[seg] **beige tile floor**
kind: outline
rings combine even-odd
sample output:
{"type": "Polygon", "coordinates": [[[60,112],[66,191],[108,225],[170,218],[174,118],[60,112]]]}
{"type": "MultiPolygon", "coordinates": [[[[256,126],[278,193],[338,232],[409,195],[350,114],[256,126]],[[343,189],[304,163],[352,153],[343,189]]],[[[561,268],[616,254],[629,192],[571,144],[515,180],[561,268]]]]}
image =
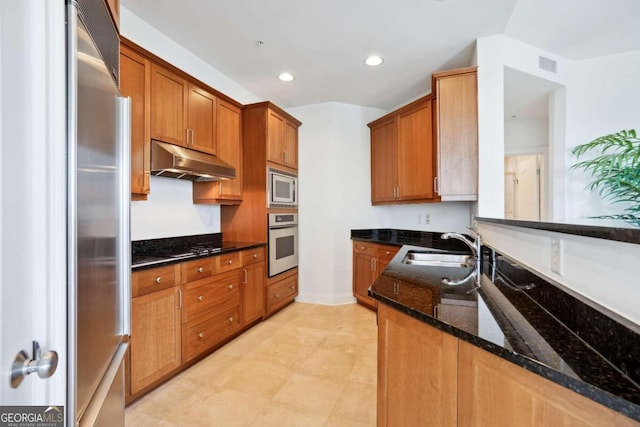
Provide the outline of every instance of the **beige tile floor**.
{"type": "Polygon", "coordinates": [[[328,306],[294,303],[268,320],[257,325],[200,362],[129,406],[125,411],[126,425],[133,427],[156,426],[221,426],[225,427],[246,426],[324,426],[339,427],[376,426],[376,322],[374,313],[358,305],[328,306]]]}

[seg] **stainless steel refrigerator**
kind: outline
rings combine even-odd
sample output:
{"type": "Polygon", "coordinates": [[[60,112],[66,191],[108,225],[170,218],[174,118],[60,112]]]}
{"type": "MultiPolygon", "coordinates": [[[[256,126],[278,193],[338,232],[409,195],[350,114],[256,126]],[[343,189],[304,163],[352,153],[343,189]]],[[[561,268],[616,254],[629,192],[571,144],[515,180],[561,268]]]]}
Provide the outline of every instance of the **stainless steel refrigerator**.
{"type": "Polygon", "coordinates": [[[122,98],[118,90],[119,68],[119,39],[103,0],[67,0],[68,167],[68,371],[67,425],[124,425],[124,377],[123,362],[128,343],[130,294],[129,183],[129,99],[122,98]]]}

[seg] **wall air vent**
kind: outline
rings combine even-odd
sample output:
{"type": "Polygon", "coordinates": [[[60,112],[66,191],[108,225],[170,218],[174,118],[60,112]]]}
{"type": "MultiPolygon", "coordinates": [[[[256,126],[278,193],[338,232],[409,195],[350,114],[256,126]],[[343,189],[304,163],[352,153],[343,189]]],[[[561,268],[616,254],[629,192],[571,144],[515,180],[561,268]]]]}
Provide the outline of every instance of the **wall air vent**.
{"type": "Polygon", "coordinates": [[[543,57],[544,56],[539,56],[539,68],[553,73],[557,73],[557,62],[551,59],[543,57]]]}

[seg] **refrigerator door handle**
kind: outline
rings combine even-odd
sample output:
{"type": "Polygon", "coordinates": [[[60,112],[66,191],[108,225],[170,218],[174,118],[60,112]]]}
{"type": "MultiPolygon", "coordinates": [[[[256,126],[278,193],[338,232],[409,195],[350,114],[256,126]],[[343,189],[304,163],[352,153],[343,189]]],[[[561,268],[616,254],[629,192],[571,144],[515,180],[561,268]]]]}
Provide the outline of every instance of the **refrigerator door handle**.
{"type": "Polygon", "coordinates": [[[119,178],[120,229],[118,235],[120,240],[118,246],[118,258],[120,262],[118,268],[119,289],[121,302],[121,334],[126,335],[131,335],[131,258],[130,229],[130,160],[131,118],[131,99],[127,97],[118,97],[118,134],[120,142],[118,160],[119,178]]]}

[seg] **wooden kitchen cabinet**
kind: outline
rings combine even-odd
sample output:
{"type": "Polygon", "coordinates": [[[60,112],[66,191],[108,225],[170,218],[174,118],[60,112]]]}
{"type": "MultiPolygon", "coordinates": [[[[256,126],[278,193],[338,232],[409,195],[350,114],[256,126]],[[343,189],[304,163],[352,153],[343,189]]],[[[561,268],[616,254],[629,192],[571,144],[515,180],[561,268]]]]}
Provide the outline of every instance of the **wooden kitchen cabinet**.
{"type": "Polygon", "coordinates": [[[178,368],[182,364],[181,351],[181,291],[178,285],[176,265],[132,273],[131,326],[130,355],[130,382],[131,394],[137,393],[178,368]]]}
{"type": "Polygon", "coordinates": [[[150,109],[149,100],[151,65],[150,61],[125,45],[121,44],[120,57],[120,90],[123,95],[131,98],[131,200],[146,200],[149,193],[150,173],[150,109]]]}
{"type": "Polygon", "coordinates": [[[184,304],[182,319],[183,334],[182,339],[182,348],[183,360],[187,362],[202,354],[232,335],[240,329],[240,271],[237,264],[235,270],[183,284],[184,304]]]}
{"type": "Polygon", "coordinates": [[[215,128],[216,122],[216,97],[208,91],[174,72],[153,62],[151,69],[151,92],[150,99],[151,121],[151,138],[170,143],[187,147],[210,154],[216,154],[215,128]]]}
{"type": "Polygon", "coordinates": [[[368,295],[368,290],[372,283],[378,278],[381,273],[398,251],[400,247],[391,246],[359,241],[353,241],[353,293],[358,303],[375,310],[377,306],[377,301],[368,295]]]}
{"type": "Polygon", "coordinates": [[[266,317],[270,316],[294,301],[296,296],[298,295],[298,268],[293,269],[288,271],[267,279],[266,302],[266,317]]]}
{"type": "Polygon", "coordinates": [[[120,0],[105,0],[105,4],[106,4],[110,14],[115,27],[119,33],[120,23],[120,0]]]}
{"type": "Polygon", "coordinates": [[[435,93],[434,123],[438,156],[438,162],[436,184],[436,190],[442,201],[470,201],[477,200],[478,188],[478,122],[477,99],[477,67],[465,68],[434,73],[432,86],[435,93]]]}
{"type": "MultiPolygon", "coordinates": [[[[410,427],[427,426],[457,426],[457,397],[458,339],[452,336],[385,305],[381,303],[378,308],[378,370],[377,393],[377,425],[381,427],[386,426],[410,427]]],[[[496,400],[495,404],[501,406],[501,400],[496,400]]]]}
{"type": "Polygon", "coordinates": [[[289,119],[285,116],[274,110],[273,106],[267,110],[267,160],[293,169],[297,169],[297,148],[298,128],[300,124],[289,119]]]}
{"type": "Polygon", "coordinates": [[[639,424],[629,418],[536,374],[461,340],[459,344],[459,425],[472,427],[491,426],[517,426],[521,427],[554,426],[638,426],[639,424]]]}
{"type": "Polygon", "coordinates": [[[259,249],[241,252],[242,271],[244,276],[240,286],[241,300],[241,325],[247,325],[261,318],[265,312],[265,291],[266,265],[264,252],[265,248],[257,248],[259,249]]]}
{"type": "Polygon", "coordinates": [[[242,201],[243,185],[243,163],[242,158],[243,154],[242,139],[242,116],[240,107],[230,102],[218,98],[217,103],[216,125],[217,157],[234,167],[236,171],[236,178],[231,180],[225,180],[210,182],[193,182],[193,203],[238,204],[242,201]]]}
{"type": "Polygon", "coordinates": [[[425,96],[369,124],[371,131],[371,190],[372,204],[412,203],[432,201],[436,198],[434,191],[435,152],[433,141],[432,118],[432,96],[425,96]]]}

